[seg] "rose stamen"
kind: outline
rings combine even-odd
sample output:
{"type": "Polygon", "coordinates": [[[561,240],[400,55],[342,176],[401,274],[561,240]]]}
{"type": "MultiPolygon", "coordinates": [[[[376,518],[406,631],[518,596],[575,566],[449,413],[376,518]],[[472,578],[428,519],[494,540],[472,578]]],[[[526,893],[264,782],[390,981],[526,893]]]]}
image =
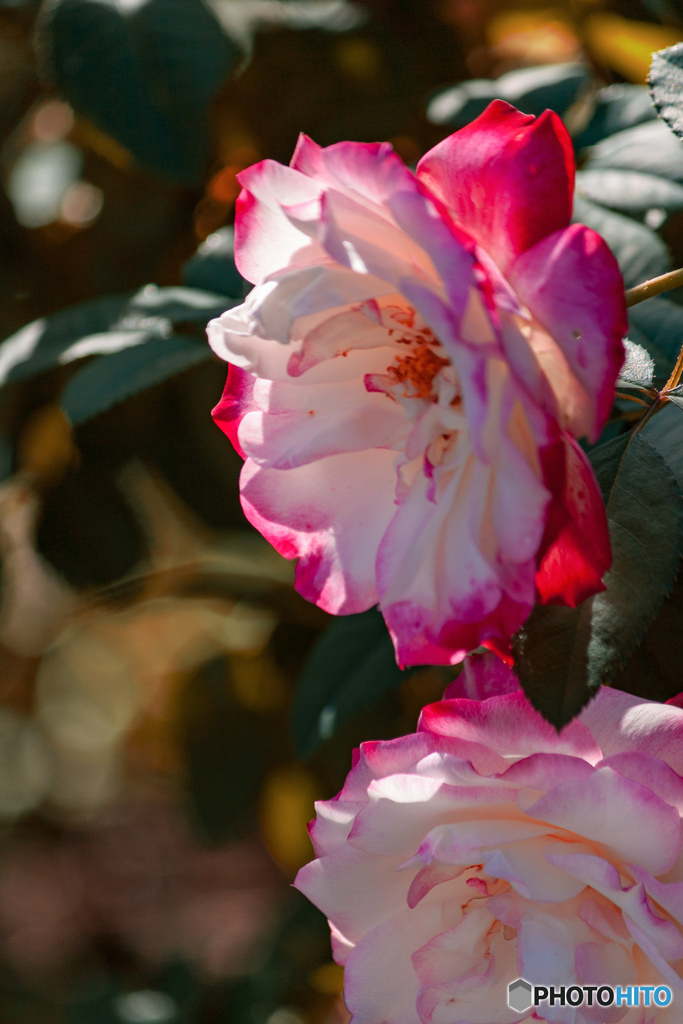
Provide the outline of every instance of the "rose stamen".
{"type": "Polygon", "coordinates": [[[437,401],[433,391],[433,381],[437,374],[445,367],[449,365],[449,361],[438,355],[431,346],[437,343],[430,332],[423,332],[418,341],[413,344],[413,352],[409,355],[397,357],[394,364],[388,368],[387,373],[393,383],[411,385],[412,393],[404,392],[405,397],[419,397],[433,401],[437,401]]]}

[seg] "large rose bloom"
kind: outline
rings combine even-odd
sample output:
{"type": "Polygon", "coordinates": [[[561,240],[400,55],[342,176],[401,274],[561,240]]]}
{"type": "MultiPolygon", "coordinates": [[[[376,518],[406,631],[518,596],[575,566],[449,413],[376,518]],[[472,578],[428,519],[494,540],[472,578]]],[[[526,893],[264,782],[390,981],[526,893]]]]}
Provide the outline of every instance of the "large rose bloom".
{"type": "Polygon", "coordinates": [[[683,1018],[683,823],[683,710],[603,688],[582,714],[558,735],[531,707],[521,692],[480,701],[448,700],[424,708],[417,734],[390,741],[364,744],[342,791],[335,800],[319,803],[311,834],[318,858],[300,871],[295,884],[330,917],[335,958],[346,967],[345,996],[355,1024],[504,1024],[526,1018],[568,1024],[679,1024],[683,1018]],[[674,991],[670,1008],[556,1007],[523,1017],[507,1008],[507,984],[520,976],[537,985],[669,985],[674,991]]]}
{"type": "Polygon", "coordinates": [[[592,472],[574,437],[596,438],[612,405],[614,380],[622,362],[625,315],[622,280],[615,261],[601,237],[582,225],[570,225],[574,168],[570,140],[558,117],[549,111],[536,120],[497,100],[476,121],[430,150],[413,174],[387,144],[340,143],[324,149],[302,136],[289,168],[267,160],[242,172],[236,223],[236,260],[241,273],[256,285],[244,304],[209,324],[213,351],[231,363],[228,384],[214,417],[246,459],[241,479],[242,504],[249,519],[285,557],[298,557],[297,587],[303,595],[333,614],[360,612],[379,602],[402,664],[456,662],[481,643],[503,650],[537,599],[575,604],[598,590],[611,558],[603,508],[592,472]]]}

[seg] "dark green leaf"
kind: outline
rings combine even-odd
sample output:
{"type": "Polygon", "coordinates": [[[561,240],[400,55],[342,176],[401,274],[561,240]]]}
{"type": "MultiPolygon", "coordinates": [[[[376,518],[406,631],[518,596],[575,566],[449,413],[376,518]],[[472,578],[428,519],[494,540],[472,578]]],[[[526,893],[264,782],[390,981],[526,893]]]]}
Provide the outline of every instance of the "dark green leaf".
{"type": "Polygon", "coordinates": [[[626,338],[624,342],[626,357],[617,380],[617,387],[627,388],[646,389],[651,388],[654,374],[654,361],[643,347],[626,338]]]}
{"type": "Polygon", "coordinates": [[[680,25],[683,20],[683,7],[680,0],[643,0],[644,6],[649,13],[653,14],[657,21],[661,22],[666,25],[680,25]]]}
{"type": "Polygon", "coordinates": [[[593,643],[603,647],[595,651],[600,660],[595,663],[601,682],[607,681],[616,664],[621,664],[639,641],[674,583],[683,550],[683,496],[675,474],[661,453],[640,433],[630,434],[594,451],[591,460],[604,497],[612,545],[613,563],[605,578],[607,590],[593,598],[593,643]]]}
{"type": "Polygon", "coordinates": [[[645,122],[655,120],[657,115],[651,102],[649,91],[645,86],[630,84],[616,84],[602,89],[597,93],[595,109],[589,123],[576,135],[574,142],[577,149],[594,145],[603,139],[645,122]]]}
{"type": "Polygon", "coordinates": [[[131,151],[141,163],[155,170],[183,176],[164,116],[151,99],[142,68],[134,53],[127,23],[113,0],[62,0],[46,10],[39,39],[50,75],[61,93],[79,113],[113,136],[131,151]]]}
{"type": "Polygon", "coordinates": [[[659,116],[678,137],[683,136],[683,42],[654,53],[648,79],[654,105],[659,116]]]}
{"type": "Polygon", "coordinates": [[[73,425],[78,425],[142,391],[210,358],[212,354],[208,345],[182,335],[175,335],[167,339],[161,338],[137,347],[126,349],[109,356],[102,356],[92,361],[71,378],[62,393],[61,404],[63,411],[73,425]]]}
{"type": "Polygon", "coordinates": [[[631,215],[641,215],[651,208],[661,209],[668,212],[683,209],[683,186],[675,182],[650,174],[634,171],[609,169],[579,171],[576,176],[576,191],[583,197],[601,205],[631,215]]]}
{"type": "MultiPolygon", "coordinates": [[[[681,660],[683,656],[683,580],[679,572],[678,580],[641,643],[613,683],[618,688],[652,700],[666,701],[681,692],[683,685],[681,678],[681,660]]],[[[679,409],[666,404],[643,427],[642,434],[660,453],[676,477],[679,485],[683,490],[683,418],[679,409]]]]}
{"type": "Polygon", "coordinates": [[[207,5],[198,0],[152,0],[126,8],[108,0],[56,0],[46,8],[39,30],[39,44],[47,66],[60,91],[77,111],[127,147],[144,166],[188,184],[200,178],[208,153],[207,115],[209,101],[238,59],[238,49],[224,33],[207,5]]]}
{"type": "Polygon", "coordinates": [[[626,287],[631,287],[651,278],[667,272],[672,268],[668,250],[661,238],[646,226],[626,217],[584,199],[580,196],[575,196],[573,220],[591,227],[605,239],[617,259],[626,287]]]}
{"type": "MultiPolygon", "coordinates": [[[[656,296],[629,308],[630,336],[633,326],[647,339],[642,343],[655,360],[656,372],[656,379],[663,384],[668,377],[683,344],[683,307],[666,298],[656,296]]],[[[640,340],[633,334],[633,340],[640,340]]]]}
{"type": "Polygon", "coordinates": [[[574,101],[588,77],[588,70],[583,64],[567,63],[520,69],[509,72],[494,80],[472,80],[440,92],[430,102],[427,109],[427,116],[433,123],[461,127],[480,115],[492,100],[498,98],[505,100],[524,112],[538,116],[547,108],[563,113],[574,101]]]}
{"type": "Polygon", "coordinates": [[[657,450],[677,479],[679,486],[683,492],[683,421],[678,411],[665,405],[647,421],[642,431],[642,436],[657,450]]]}
{"type": "Polygon", "coordinates": [[[603,140],[592,148],[584,169],[610,168],[637,171],[663,177],[683,184],[683,142],[676,137],[661,120],[655,120],[617,133],[603,140]]]}
{"type": "Polygon", "coordinates": [[[193,289],[176,287],[160,288],[154,285],[147,285],[136,293],[100,298],[72,307],[27,325],[0,344],[0,384],[25,379],[59,365],[63,365],[88,356],[113,353],[171,335],[175,324],[196,323],[200,331],[212,317],[218,316],[236,302],[223,296],[193,289]]]}
{"type": "Polygon", "coordinates": [[[182,282],[189,287],[202,289],[241,299],[252,286],[239,274],[235,264],[234,251],[234,227],[224,227],[209,236],[196,252],[182,267],[182,282]]]}
{"type": "Polygon", "coordinates": [[[198,180],[203,173],[209,149],[207,131],[209,103],[229,74],[237,68],[242,53],[233,40],[223,32],[209,5],[201,0],[149,0],[138,7],[130,19],[134,47],[152,98],[164,116],[173,145],[180,158],[179,165],[185,170],[186,180],[198,180]]]}
{"type": "Polygon", "coordinates": [[[314,646],[298,683],[293,706],[293,729],[295,744],[299,756],[309,756],[321,741],[331,738],[343,723],[385,691],[399,686],[405,675],[397,666],[392,642],[380,612],[374,608],[365,613],[336,618],[314,646]]]}
{"type": "Polygon", "coordinates": [[[612,545],[613,563],[605,578],[606,589],[575,609],[538,605],[514,642],[516,669],[524,689],[535,707],[559,729],[580,711],[600,684],[609,683],[628,659],[654,619],[675,580],[683,551],[683,496],[675,476],[658,450],[638,433],[631,433],[599,446],[591,452],[591,460],[604,495],[612,545]]]}
{"type": "Polygon", "coordinates": [[[682,691],[681,666],[683,659],[683,582],[680,574],[676,584],[644,638],[621,673],[615,678],[613,685],[619,689],[650,700],[667,701],[682,691]]]}
{"type": "Polygon", "coordinates": [[[592,599],[575,609],[550,605],[537,605],[512,642],[516,671],[523,689],[533,706],[553,725],[559,730],[575,717],[590,699],[599,685],[591,675],[589,660],[589,648],[591,641],[592,599]]]}

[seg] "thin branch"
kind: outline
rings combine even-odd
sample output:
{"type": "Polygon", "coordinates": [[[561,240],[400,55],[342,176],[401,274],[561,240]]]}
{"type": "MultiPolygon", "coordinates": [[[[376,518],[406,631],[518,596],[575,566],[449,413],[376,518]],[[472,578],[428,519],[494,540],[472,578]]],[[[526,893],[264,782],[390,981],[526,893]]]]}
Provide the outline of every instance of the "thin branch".
{"type": "Polygon", "coordinates": [[[661,398],[657,398],[637,422],[634,427],[632,432],[634,435],[642,430],[647,423],[658,410],[662,408],[666,400],[661,398]]]}
{"type": "Polygon", "coordinates": [[[683,346],[678,355],[676,363],[672,372],[662,392],[662,396],[677,387],[680,382],[683,371],[683,346]]]}
{"type": "Polygon", "coordinates": [[[630,289],[625,292],[626,306],[629,307],[641,302],[651,297],[662,293],[677,287],[683,285],[683,267],[642,283],[630,289]]]}
{"type": "Polygon", "coordinates": [[[629,401],[633,402],[645,407],[645,408],[649,408],[650,404],[634,396],[622,393],[623,392],[617,392],[616,397],[629,401]]]}

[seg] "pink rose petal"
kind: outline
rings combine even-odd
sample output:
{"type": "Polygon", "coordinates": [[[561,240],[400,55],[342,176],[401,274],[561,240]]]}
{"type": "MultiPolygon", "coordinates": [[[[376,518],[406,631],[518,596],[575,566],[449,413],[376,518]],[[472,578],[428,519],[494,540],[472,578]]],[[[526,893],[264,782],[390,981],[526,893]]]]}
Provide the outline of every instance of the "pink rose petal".
{"type": "Polygon", "coordinates": [[[537,599],[574,605],[599,590],[611,556],[603,505],[589,465],[572,440],[581,433],[595,434],[611,403],[625,320],[622,282],[608,249],[589,229],[569,227],[574,163],[567,133],[554,113],[534,119],[497,100],[473,123],[432,149],[414,175],[386,143],[339,143],[323,149],[302,135],[289,168],[268,159],[241,173],[236,225],[236,261],[242,273],[257,285],[244,302],[210,323],[207,333],[215,354],[256,378],[251,401],[245,383],[233,378],[215,414],[219,424],[249,459],[240,483],[247,518],[286,556],[300,558],[296,586],[304,596],[336,615],[359,611],[379,601],[401,665],[454,664],[482,643],[509,659],[511,635],[521,626],[537,599]]]}
{"type": "Polygon", "coordinates": [[[573,154],[570,140],[557,115],[548,110],[538,119],[520,113],[504,101],[496,100],[476,120],[429,151],[418,164],[417,175],[452,213],[456,222],[464,227],[496,261],[503,271],[521,254],[549,234],[566,226],[570,220],[574,179],[573,154]]]}

